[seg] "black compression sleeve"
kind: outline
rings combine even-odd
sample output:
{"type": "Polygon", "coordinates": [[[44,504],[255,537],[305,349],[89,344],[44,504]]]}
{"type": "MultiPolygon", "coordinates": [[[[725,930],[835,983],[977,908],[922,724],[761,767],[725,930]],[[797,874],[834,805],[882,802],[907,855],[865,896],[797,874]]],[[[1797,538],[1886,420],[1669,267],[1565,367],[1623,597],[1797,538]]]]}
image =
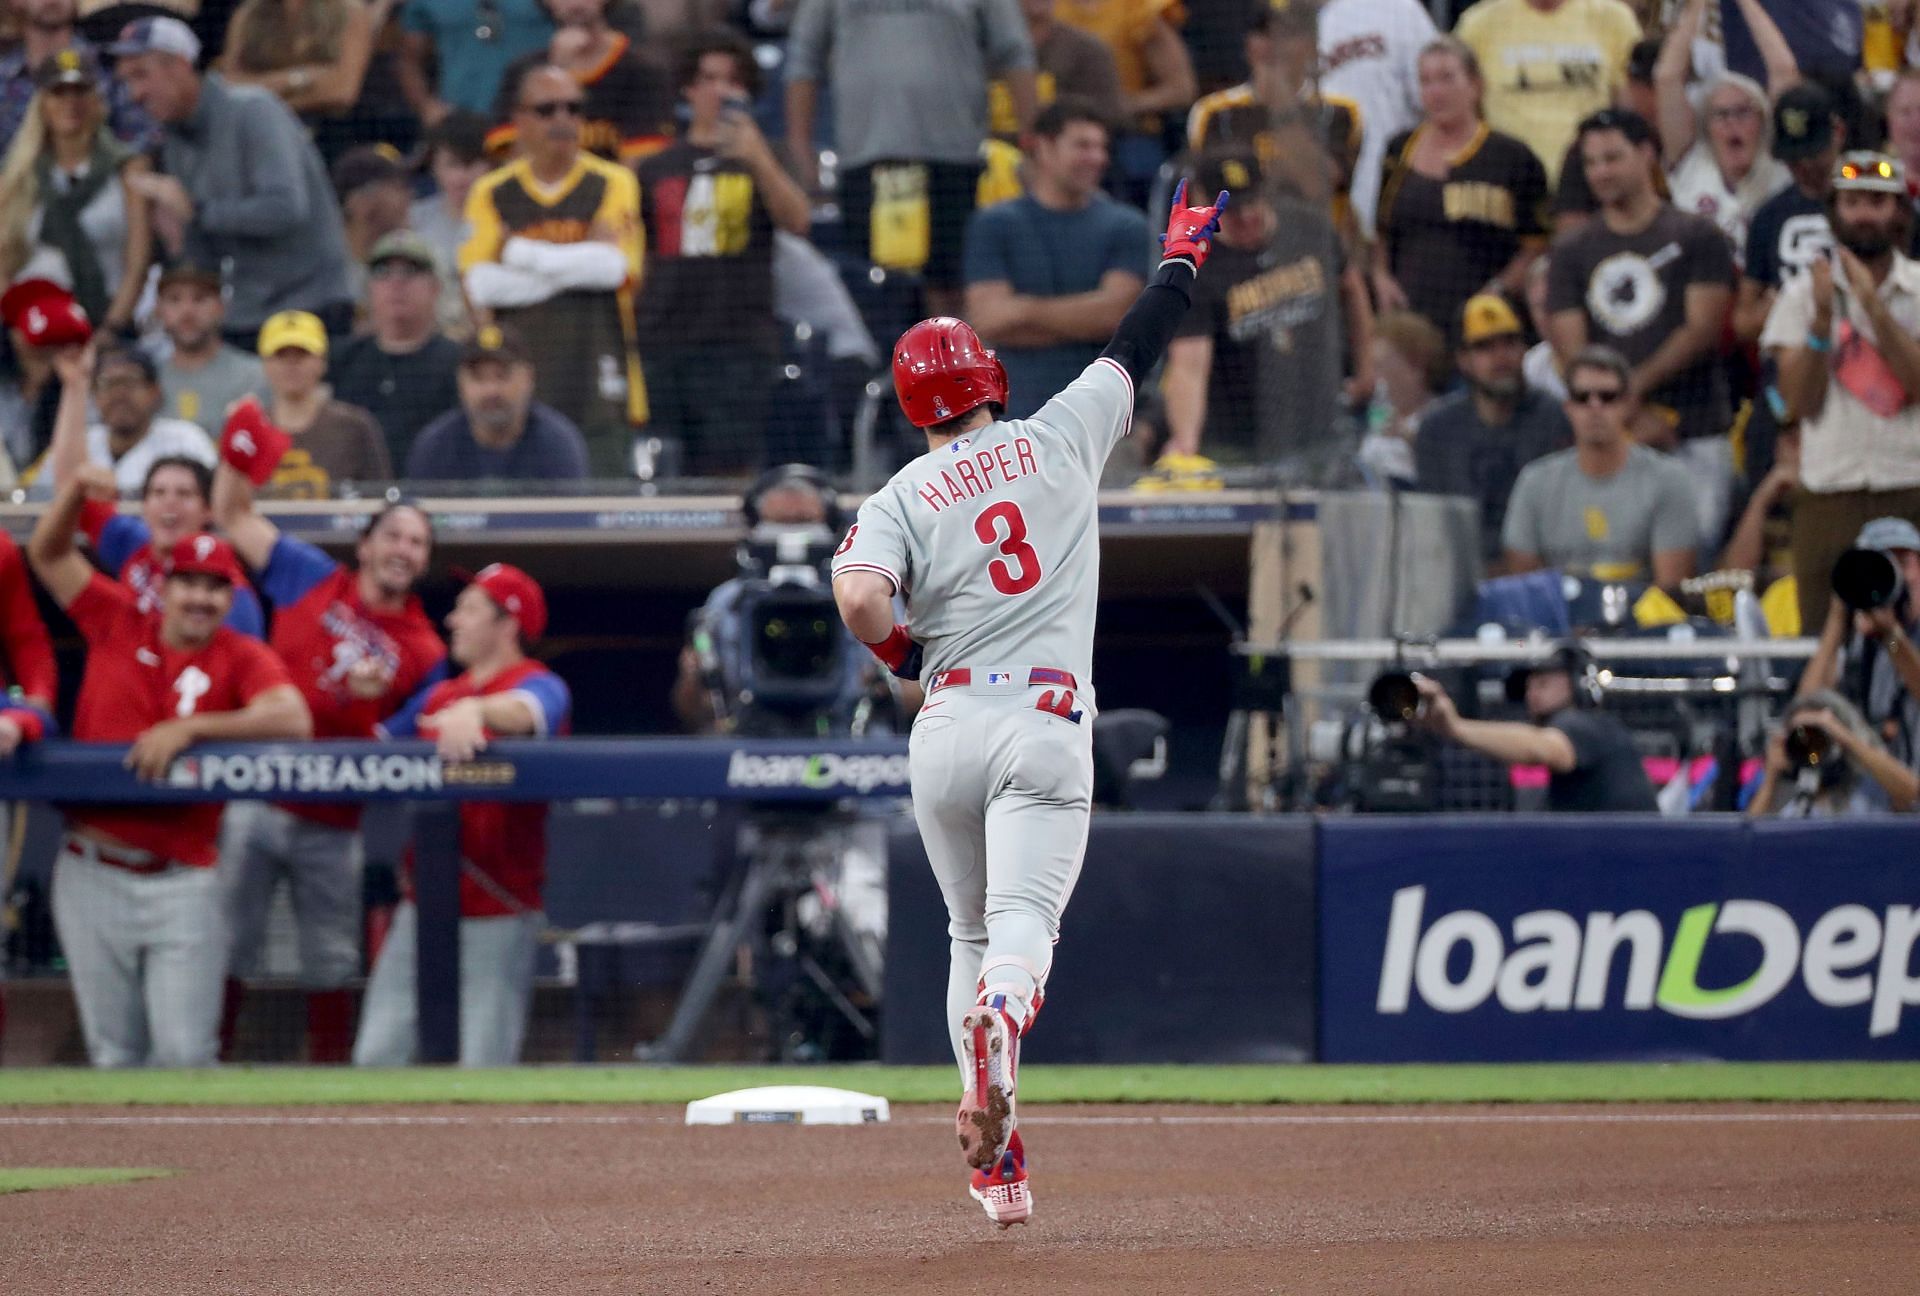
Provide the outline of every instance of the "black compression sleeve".
{"type": "Polygon", "coordinates": [[[1163,264],[1123,318],[1102,355],[1120,364],[1139,389],[1164,353],[1190,303],[1195,272],[1185,260],[1171,260],[1163,264]]]}

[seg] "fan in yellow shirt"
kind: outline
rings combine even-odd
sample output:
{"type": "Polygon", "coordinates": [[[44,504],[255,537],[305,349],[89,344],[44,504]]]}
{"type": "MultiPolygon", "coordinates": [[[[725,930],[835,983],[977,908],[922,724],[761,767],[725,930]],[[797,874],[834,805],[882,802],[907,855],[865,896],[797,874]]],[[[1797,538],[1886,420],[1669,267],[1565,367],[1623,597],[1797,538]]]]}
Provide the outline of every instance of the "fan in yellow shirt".
{"type": "Polygon", "coordinates": [[[1624,0],[1481,0],[1460,17],[1455,34],[1476,53],[1486,85],[1484,116],[1489,127],[1520,138],[1540,157],[1553,184],[1582,119],[1610,105],[1626,80],[1629,55],[1641,35],[1640,23],[1624,0]]]}

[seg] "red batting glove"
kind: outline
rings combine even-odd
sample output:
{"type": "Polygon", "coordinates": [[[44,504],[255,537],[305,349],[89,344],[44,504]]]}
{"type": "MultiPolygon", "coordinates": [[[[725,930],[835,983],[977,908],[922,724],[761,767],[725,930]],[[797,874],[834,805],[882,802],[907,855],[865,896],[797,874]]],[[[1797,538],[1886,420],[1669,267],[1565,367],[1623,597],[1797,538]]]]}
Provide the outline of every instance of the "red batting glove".
{"type": "Polygon", "coordinates": [[[276,467],[291,445],[291,437],[272,423],[256,399],[248,397],[237,403],[225,424],[220,443],[221,459],[247,477],[255,487],[263,486],[273,475],[276,467]]]}
{"type": "Polygon", "coordinates": [[[919,679],[922,661],[922,646],[912,639],[906,625],[896,624],[887,638],[877,643],[866,643],[867,648],[898,678],[915,681],[919,679]]]}
{"type": "Polygon", "coordinates": [[[1177,261],[1186,264],[1197,273],[1210,252],[1210,238],[1219,230],[1220,214],[1228,205],[1229,193],[1223,189],[1212,206],[1192,208],[1185,206],[1187,185],[1183,178],[1174,195],[1167,231],[1161,238],[1164,250],[1161,266],[1177,261]]]}

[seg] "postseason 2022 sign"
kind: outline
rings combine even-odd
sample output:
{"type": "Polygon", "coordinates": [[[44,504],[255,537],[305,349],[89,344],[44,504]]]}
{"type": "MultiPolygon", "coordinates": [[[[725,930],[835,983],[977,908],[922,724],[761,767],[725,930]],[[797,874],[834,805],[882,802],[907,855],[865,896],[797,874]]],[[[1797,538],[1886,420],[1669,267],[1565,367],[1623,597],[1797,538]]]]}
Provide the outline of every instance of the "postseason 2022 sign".
{"type": "Polygon", "coordinates": [[[1367,819],[1325,824],[1320,837],[1321,1059],[1328,1061],[1531,1061],[1686,1058],[1777,1059],[1920,1058],[1920,818],[1749,824],[1728,820],[1668,821],[1583,817],[1506,820],[1367,819]]]}

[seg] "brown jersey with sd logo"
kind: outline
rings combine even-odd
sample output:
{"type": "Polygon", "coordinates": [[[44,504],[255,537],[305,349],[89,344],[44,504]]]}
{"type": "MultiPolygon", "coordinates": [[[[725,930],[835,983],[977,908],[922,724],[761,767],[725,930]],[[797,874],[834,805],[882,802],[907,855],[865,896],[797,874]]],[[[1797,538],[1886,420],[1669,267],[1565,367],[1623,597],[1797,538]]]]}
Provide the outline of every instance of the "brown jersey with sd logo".
{"type": "Polygon", "coordinates": [[[533,305],[495,311],[499,323],[511,323],[530,351],[535,366],[537,398],[575,422],[585,438],[594,475],[621,476],[630,471],[625,459],[633,425],[646,422],[647,406],[636,349],[631,290],[640,275],[642,260],[638,184],[631,171],[583,152],[565,178],[550,186],[537,181],[524,158],[489,174],[477,182],[466,207],[471,233],[459,256],[462,274],[480,262],[499,260],[508,239],[516,237],[561,245],[613,239],[629,262],[629,281],[616,291],[570,290],[533,305]]]}

